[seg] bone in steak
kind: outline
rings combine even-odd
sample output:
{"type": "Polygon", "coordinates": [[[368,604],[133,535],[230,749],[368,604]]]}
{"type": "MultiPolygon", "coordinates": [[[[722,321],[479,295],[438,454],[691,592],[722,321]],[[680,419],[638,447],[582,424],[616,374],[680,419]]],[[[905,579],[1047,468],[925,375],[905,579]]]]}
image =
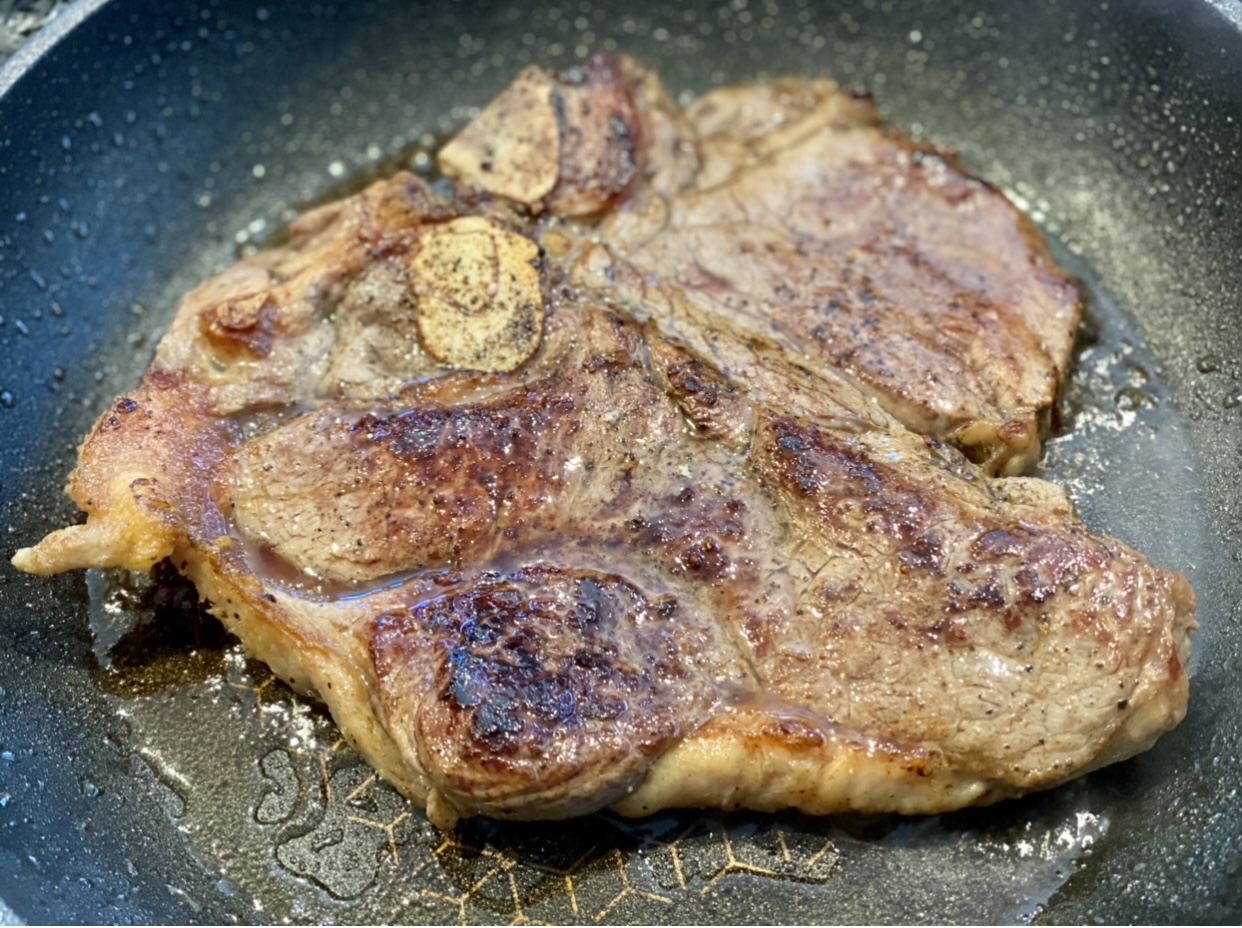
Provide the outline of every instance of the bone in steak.
{"type": "Polygon", "coordinates": [[[441,826],[469,814],[552,819],[610,806],[630,816],[668,807],[937,812],[1041,789],[1145,749],[1185,715],[1193,595],[1188,583],[1116,540],[1088,532],[1058,486],[1015,475],[1036,458],[1078,321],[1078,297],[1024,216],[947,157],[880,127],[869,99],[823,80],[787,79],[713,91],[682,111],[636,61],[598,56],[562,75],[531,67],[443,151],[440,166],[457,184],[450,202],[407,173],[298,219],[286,244],[247,259],[188,294],[142,383],[103,414],[84,445],[68,491],[89,517],[16,554],[15,565],[42,574],[89,566],[145,569],[169,557],[251,652],[297,689],[322,699],[357,750],[441,826]]]}

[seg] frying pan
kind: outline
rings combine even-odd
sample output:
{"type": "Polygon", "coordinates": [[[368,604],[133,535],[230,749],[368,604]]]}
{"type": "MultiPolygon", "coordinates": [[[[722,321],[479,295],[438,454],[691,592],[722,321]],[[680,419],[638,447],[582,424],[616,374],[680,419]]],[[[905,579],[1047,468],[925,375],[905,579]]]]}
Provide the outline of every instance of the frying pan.
{"type": "Polygon", "coordinates": [[[321,921],[800,922],[850,921],[1236,922],[1242,914],[1242,528],[1242,7],[1230,0],[1107,3],[878,0],[825,6],[801,0],[462,2],[305,3],[294,0],[79,0],[0,71],[0,520],[6,564],[0,569],[0,893],[3,918],[46,922],[321,921]],[[1053,442],[1045,469],[1070,487],[1088,520],[1191,576],[1201,603],[1189,718],[1147,754],[1047,794],[955,815],[921,818],[669,814],[630,824],[604,814],[576,823],[516,826],[477,821],[441,836],[338,743],[329,719],[267,679],[173,581],[153,587],[119,576],[21,577],[6,558],[76,515],[60,491],[79,441],[110,397],[136,382],[181,293],[278,230],[298,209],[377,171],[425,165],[434,146],[530,61],[564,67],[597,46],[634,52],[658,68],[675,94],[791,71],[869,84],[890,121],[948,148],[1032,213],[1089,294],[1088,323],[1067,397],[1065,435],[1053,442]]]}

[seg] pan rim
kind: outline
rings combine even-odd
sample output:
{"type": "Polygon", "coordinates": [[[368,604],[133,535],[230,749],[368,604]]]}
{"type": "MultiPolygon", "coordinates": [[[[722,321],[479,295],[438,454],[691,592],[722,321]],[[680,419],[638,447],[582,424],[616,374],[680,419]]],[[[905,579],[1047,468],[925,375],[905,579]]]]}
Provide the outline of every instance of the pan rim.
{"type": "Polygon", "coordinates": [[[78,26],[113,0],[76,0],[42,27],[13,54],[0,68],[0,98],[6,97],[15,90],[18,85],[42,60],[48,54],[78,26]]]}

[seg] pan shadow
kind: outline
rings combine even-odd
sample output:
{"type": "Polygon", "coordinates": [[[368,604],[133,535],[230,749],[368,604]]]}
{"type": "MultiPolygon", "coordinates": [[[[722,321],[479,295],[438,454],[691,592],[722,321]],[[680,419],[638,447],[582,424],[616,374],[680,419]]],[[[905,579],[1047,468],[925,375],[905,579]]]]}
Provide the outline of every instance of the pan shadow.
{"type": "Polygon", "coordinates": [[[90,595],[90,621],[95,659],[94,676],[102,690],[110,696],[135,698],[152,696],[171,688],[198,685],[223,674],[225,651],[237,642],[207,610],[190,581],[179,575],[168,561],[158,564],[149,575],[116,570],[91,572],[87,582],[90,595]]]}

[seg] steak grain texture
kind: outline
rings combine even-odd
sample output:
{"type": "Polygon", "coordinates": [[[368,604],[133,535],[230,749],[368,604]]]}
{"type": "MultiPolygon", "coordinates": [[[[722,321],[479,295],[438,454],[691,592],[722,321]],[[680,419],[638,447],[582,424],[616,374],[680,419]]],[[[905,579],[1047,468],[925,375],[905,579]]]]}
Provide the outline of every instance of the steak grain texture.
{"type": "Polygon", "coordinates": [[[107,409],[84,444],[68,491],[88,517],[14,557],[20,569],[44,574],[82,567],[148,568],[169,557],[251,652],[301,692],[319,697],[363,756],[443,827],[474,813],[517,819],[569,817],[609,806],[631,816],[676,806],[927,813],[1040,790],[1145,749],[1185,715],[1194,596],[1186,580],[1082,524],[1061,488],[1020,474],[1038,456],[1078,322],[1079,299],[1030,224],[999,194],[940,154],[880,127],[869,98],[822,80],[786,79],[714,91],[681,110],[637,61],[598,56],[562,75],[530,67],[442,152],[442,169],[458,183],[449,202],[406,173],[298,219],[286,244],[247,259],[188,294],[141,385],[107,409]]]}

